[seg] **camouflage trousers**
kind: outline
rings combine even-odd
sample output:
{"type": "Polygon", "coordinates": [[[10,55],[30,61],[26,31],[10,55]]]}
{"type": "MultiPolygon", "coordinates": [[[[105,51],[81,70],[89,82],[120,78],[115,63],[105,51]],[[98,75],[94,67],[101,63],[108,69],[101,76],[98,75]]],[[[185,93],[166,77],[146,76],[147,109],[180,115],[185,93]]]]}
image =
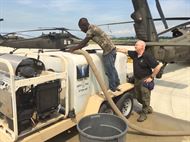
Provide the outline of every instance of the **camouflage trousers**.
{"type": "Polygon", "coordinates": [[[142,104],[142,112],[146,113],[147,114],[149,110],[150,109],[151,109],[150,105],[151,91],[145,87],[144,88],[143,83],[144,79],[136,79],[135,77],[135,89],[134,87],[135,91],[135,97],[138,101],[138,102],[142,104]]]}

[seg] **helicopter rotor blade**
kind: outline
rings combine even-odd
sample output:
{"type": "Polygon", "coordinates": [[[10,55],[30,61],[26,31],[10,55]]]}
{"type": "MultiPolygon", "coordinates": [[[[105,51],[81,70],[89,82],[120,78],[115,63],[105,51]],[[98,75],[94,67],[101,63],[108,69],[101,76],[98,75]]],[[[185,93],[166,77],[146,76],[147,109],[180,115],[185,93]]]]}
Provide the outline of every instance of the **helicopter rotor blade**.
{"type": "MultiPolygon", "coordinates": [[[[38,29],[28,30],[18,31],[14,32],[17,33],[30,32],[41,31],[45,31],[56,30],[58,29],[52,28],[40,28],[38,29]]],[[[61,30],[66,31],[68,29],[62,28],[61,29],[61,30]]]]}
{"type": "Polygon", "coordinates": [[[18,33],[29,32],[42,31],[58,30],[63,31],[76,31],[74,29],[70,29],[62,27],[54,27],[50,28],[41,28],[30,30],[17,31],[14,33],[18,33]]]}
{"type": "MultiPolygon", "coordinates": [[[[190,18],[190,17],[168,17],[164,19],[167,21],[172,20],[189,20],[190,18]]],[[[163,19],[160,18],[159,18],[152,19],[155,21],[159,21],[163,19]]]]}
{"type": "Polygon", "coordinates": [[[156,2],[156,6],[162,21],[164,25],[165,29],[168,29],[168,26],[164,15],[160,4],[159,1],[160,0],[155,0],[156,2]]]}
{"type": "Polygon", "coordinates": [[[125,21],[121,22],[116,22],[103,24],[96,25],[99,26],[103,26],[112,25],[125,24],[130,23],[134,23],[134,21],[125,21]]]}
{"type": "Polygon", "coordinates": [[[68,33],[70,33],[67,31],[80,31],[78,30],[65,28],[63,27],[52,27],[50,28],[41,28],[29,30],[18,31],[7,33],[5,36],[12,34],[16,34],[20,33],[31,32],[44,31],[50,31],[57,30],[64,31],[68,33]]]}
{"type": "Polygon", "coordinates": [[[67,31],[81,31],[76,29],[71,29],[63,27],[49,27],[51,28],[44,27],[46,28],[40,27],[39,29],[43,30],[41,31],[46,30],[54,30],[67,31]]]}
{"type": "MultiPolygon", "coordinates": [[[[96,25],[99,26],[103,26],[116,25],[123,24],[134,23],[134,21],[125,21],[121,22],[115,22],[102,24],[96,25]]],[[[164,19],[167,21],[172,20],[189,20],[190,18],[190,17],[169,17],[164,19]]],[[[157,21],[163,20],[160,18],[155,18],[152,20],[157,21]]]]}
{"type": "Polygon", "coordinates": [[[49,28],[41,28],[29,30],[18,31],[7,33],[7,35],[12,34],[22,33],[26,32],[30,32],[43,31],[49,31],[53,30],[51,31],[55,30],[66,31],[64,32],[73,31],[80,31],[78,30],[65,28],[63,27],[53,27],[49,28]]]}

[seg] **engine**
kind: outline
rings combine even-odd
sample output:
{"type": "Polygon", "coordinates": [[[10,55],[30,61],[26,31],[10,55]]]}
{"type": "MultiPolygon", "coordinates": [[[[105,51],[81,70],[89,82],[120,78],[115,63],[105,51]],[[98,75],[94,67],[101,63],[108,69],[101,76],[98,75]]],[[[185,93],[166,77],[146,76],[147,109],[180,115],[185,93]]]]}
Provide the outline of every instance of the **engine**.
{"type": "Polygon", "coordinates": [[[38,123],[48,119],[57,113],[57,108],[59,104],[59,97],[61,85],[59,79],[52,80],[37,84],[33,83],[32,79],[39,77],[45,69],[44,64],[40,61],[36,59],[8,54],[3,54],[0,58],[9,63],[12,67],[14,74],[11,75],[10,70],[5,64],[0,64],[1,69],[0,74],[0,115],[1,119],[3,119],[7,121],[9,129],[14,130],[14,125],[13,121],[17,120],[18,128],[18,133],[31,128],[38,123]],[[15,104],[16,110],[17,118],[15,119],[14,112],[14,104],[16,100],[16,106],[15,104]],[[21,82],[20,85],[16,85],[19,81],[23,81],[23,83],[21,82]],[[15,89],[12,84],[15,80],[15,89]],[[11,76],[13,76],[13,80],[11,80],[11,76]],[[24,85],[24,80],[26,84],[24,85]],[[14,99],[15,96],[15,101],[14,99]]]}

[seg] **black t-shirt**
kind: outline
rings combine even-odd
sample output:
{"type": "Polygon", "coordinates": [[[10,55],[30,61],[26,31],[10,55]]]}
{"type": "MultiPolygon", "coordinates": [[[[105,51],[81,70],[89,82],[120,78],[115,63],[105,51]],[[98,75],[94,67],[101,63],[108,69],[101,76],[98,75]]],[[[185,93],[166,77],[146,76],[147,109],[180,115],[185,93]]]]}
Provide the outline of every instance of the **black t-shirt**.
{"type": "Polygon", "coordinates": [[[128,51],[128,55],[133,59],[133,69],[135,78],[140,79],[144,78],[151,75],[152,73],[152,69],[153,69],[159,64],[156,60],[150,53],[146,52],[145,51],[141,57],[138,57],[138,55],[136,51],[128,51]]]}

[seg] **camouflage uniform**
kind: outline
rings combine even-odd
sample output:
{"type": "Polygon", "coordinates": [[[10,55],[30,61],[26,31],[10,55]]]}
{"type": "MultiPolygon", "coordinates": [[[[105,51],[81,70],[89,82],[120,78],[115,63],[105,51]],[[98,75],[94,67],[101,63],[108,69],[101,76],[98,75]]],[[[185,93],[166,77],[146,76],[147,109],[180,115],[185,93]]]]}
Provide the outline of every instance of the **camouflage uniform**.
{"type": "Polygon", "coordinates": [[[142,78],[144,79],[137,79],[136,77],[135,82],[135,95],[137,96],[135,96],[138,101],[138,102],[142,104],[142,110],[146,115],[149,111],[150,109],[151,111],[150,103],[151,91],[147,88],[142,85],[144,80],[146,79],[142,78]]]}
{"type": "Polygon", "coordinates": [[[89,37],[95,42],[103,49],[103,54],[105,55],[112,51],[115,47],[115,46],[110,39],[106,34],[104,31],[103,31],[98,27],[94,25],[90,25],[86,34],[88,34],[85,36],[89,37]]]}
{"type": "Polygon", "coordinates": [[[115,45],[112,43],[111,39],[107,36],[105,32],[103,31],[98,27],[94,25],[89,25],[88,32],[87,30],[86,37],[90,38],[95,42],[102,48],[103,52],[103,63],[105,68],[105,72],[108,77],[109,83],[109,87],[112,91],[116,91],[117,86],[121,83],[120,82],[117,71],[115,67],[116,51],[115,45]]]}

